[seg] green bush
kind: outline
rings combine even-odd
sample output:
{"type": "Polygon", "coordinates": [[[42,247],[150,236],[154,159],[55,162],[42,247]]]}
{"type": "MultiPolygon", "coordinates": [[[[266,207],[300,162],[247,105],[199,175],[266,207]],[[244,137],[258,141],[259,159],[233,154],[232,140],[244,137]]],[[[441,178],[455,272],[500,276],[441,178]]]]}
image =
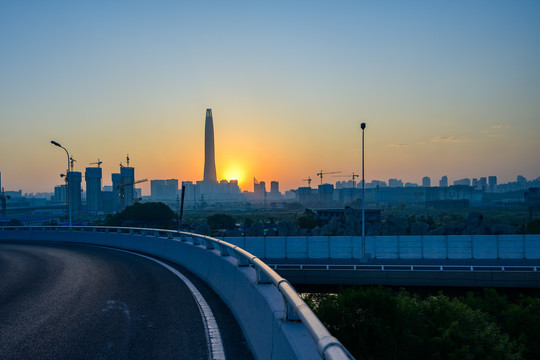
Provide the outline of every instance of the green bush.
{"type": "Polygon", "coordinates": [[[313,307],[315,312],[331,333],[339,339],[357,359],[453,359],[459,360],[472,359],[521,359],[521,352],[516,343],[510,340],[508,335],[502,333],[498,325],[486,314],[478,310],[474,310],[460,301],[441,295],[421,299],[403,291],[396,293],[384,288],[367,287],[358,289],[348,289],[339,294],[330,296],[316,295],[308,295],[306,301],[313,307]]]}
{"type": "Polygon", "coordinates": [[[227,214],[219,213],[207,217],[207,222],[208,224],[212,230],[223,229],[230,229],[234,228],[236,223],[235,218],[227,214]]]}

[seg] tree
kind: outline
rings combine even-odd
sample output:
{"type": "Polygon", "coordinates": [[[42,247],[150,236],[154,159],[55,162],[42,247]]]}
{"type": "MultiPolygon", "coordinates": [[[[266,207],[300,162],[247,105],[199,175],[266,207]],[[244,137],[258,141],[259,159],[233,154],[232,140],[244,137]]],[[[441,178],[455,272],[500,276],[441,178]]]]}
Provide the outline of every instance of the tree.
{"type": "Polygon", "coordinates": [[[317,226],[317,221],[315,217],[315,213],[311,210],[310,209],[306,209],[303,215],[297,218],[296,222],[298,227],[304,229],[311,230],[317,226]]]}
{"type": "Polygon", "coordinates": [[[540,234],[540,219],[536,219],[528,223],[527,228],[527,233],[532,234],[540,234]]]}
{"type": "Polygon", "coordinates": [[[176,215],[167,205],[161,202],[149,202],[147,203],[136,203],[125,208],[122,212],[118,213],[107,219],[107,225],[112,226],[130,226],[145,227],[168,228],[173,227],[176,215]]]}
{"type": "Polygon", "coordinates": [[[209,226],[210,226],[212,230],[223,229],[230,229],[234,228],[236,223],[235,218],[227,214],[219,213],[207,217],[207,222],[209,226]]]}
{"type": "Polygon", "coordinates": [[[473,309],[457,300],[441,295],[421,299],[405,292],[393,293],[390,289],[368,287],[357,289],[348,289],[336,295],[331,296],[309,295],[306,300],[313,308],[317,315],[333,335],[337,337],[355,357],[365,359],[521,359],[521,353],[515,342],[510,341],[508,335],[502,333],[497,324],[484,313],[473,309]]]}

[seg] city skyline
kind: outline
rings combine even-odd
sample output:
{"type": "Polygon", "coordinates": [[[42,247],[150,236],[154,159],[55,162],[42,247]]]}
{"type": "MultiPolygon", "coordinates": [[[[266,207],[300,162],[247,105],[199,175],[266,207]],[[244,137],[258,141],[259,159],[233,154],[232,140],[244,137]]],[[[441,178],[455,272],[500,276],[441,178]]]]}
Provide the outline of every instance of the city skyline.
{"type": "MultiPolygon", "coordinates": [[[[280,182],[281,191],[305,185],[307,176],[319,183],[315,175],[319,170],[361,173],[361,122],[366,122],[366,181],[396,178],[420,184],[422,177],[429,176],[434,186],[444,174],[451,180],[496,175],[500,182],[514,181],[518,174],[534,180],[540,167],[540,103],[540,25],[537,20],[540,3],[532,1],[513,3],[491,1],[439,4],[429,2],[374,4],[343,1],[334,3],[257,3],[153,4],[124,2],[81,4],[59,1],[46,4],[3,4],[0,44],[4,55],[0,60],[0,116],[2,127],[0,146],[0,169],[5,189],[47,193],[64,182],[59,176],[66,168],[65,154],[49,144],[51,139],[60,142],[76,160],[75,171],[82,171],[99,158],[103,163],[103,185],[111,185],[110,177],[129,153],[138,178],[202,181],[204,158],[204,109],[213,108],[217,180],[238,178],[242,190],[253,190],[252,179],[280,182]]],[[[149,184],[143,184],[144,193],[149,194],[149,184]]]]}

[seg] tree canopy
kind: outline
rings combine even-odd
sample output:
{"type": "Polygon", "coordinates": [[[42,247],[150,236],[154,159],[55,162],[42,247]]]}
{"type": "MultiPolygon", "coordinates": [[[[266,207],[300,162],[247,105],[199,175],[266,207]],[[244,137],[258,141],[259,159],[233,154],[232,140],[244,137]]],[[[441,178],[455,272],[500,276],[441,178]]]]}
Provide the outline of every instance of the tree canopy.
{"type": "Polygon", "coordinates": [[[235,218],[229,215],[221,213],[217,213],[207,217],[207,222],[209,226],[210,226],[212,230],[223,229],[230,229],[234,228],[236,223],[235,218]]]}
{"type": "Polygon", "coordinates": [[[488,314],[472,308],[459,300],[449,298],[443,295],[433,296],[422,299],[404,292],[394,293],[390,289],[368,287],[370,288],[348,289],[337,295],[329,295],[312,294],[307,296],[307,301],[332,334],[338,338],[354,356],[360,359],[522,359],[521,348],[518,343],[510,338],[488,314]]]}
{"type": "Polygon", "coordinates": [[[106,225],[115,226],[127,226],[146,227],[169,228],[173,225],[176,214],[165,204],[161,202],[149,202],[145,203],[136,203],[126,207],[123,211],[116,214],[109,218],[106,225]]]}

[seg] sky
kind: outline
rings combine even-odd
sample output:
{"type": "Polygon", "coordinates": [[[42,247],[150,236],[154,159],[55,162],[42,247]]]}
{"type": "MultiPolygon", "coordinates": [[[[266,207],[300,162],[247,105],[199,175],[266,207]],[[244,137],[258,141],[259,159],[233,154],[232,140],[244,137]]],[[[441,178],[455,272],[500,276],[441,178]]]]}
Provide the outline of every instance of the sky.
{"type": "MultiPolygon", "coordinates": [[[[517,174],[532,179],[540,176],[540,1],[359,1],[124,1],[50,1],[0,1],[0,170],[4,189],[51,193],[67,166],[66,152],[50,144],[51,139],[63,145],[76,160],[75,171],[82,171],[99,158],[103,163],[104,185],[111,185],[111,173],[118,172],[128,153],[137,179],[202,180],[204,163],[204,125],[206,108],[213,110],[218,179],[239,179],[242,190],[253,190],[253,181],[280,181],[280,191],[307,185],[308,176],[318,185],[317,172],[342,172],[324,177],[324,182],[347,180],[362,170],[362,132],[359,124],[365,121],[365,181],[396,179],[420,184],[422,176],[430,176],[434,185],[445,174],[452,180],[496,175],[500,182],[515,181],[517,174]]],[[[149,182],[142,185],[144,195],[149,195],[149,182]]]]}

